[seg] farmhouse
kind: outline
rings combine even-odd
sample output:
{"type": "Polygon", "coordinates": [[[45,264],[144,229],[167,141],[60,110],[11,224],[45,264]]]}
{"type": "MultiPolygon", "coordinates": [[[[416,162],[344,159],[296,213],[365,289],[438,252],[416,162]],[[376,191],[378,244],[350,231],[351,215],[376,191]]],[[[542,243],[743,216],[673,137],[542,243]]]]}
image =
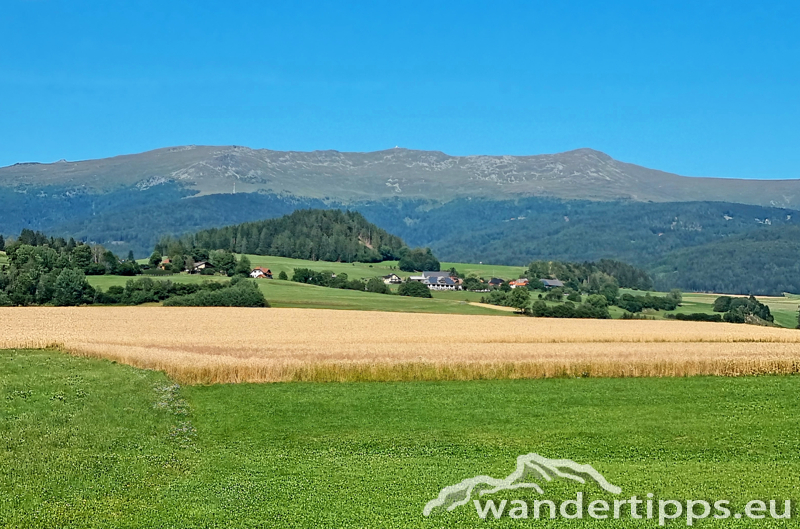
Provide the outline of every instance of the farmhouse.
{"type": "Polygon", "coordinates": [[[562,287],[564,286],[563,282],[557,279],[540,279],[540,281],[546,289],[554,288],[558,287],[562,287]]]}
{"type": "Polygon", "coordinates": [[[413,276],[409,277],[409,281],[416,281],[425,284],[429,289],[436,290],[461,290],[463,281],[457,277],[453,277],[449,271],[424,271],[421,276],[413,276]]]}
{"type": "Polygon", "coordinates": [[[171,264],[171,260],[167,257],[164,257],[158,267],[163,270],[169,265],[171,264]]]}
{"type": "Polygon", "coordinates": [[[250,276],[252,278],[265,278],[272,279],[273,277],[272,273],[270,269],[265,269],[261,267],[256,267],[251,271],[250,276]]]}
{"type": "Polygon", "coordinates": [[[384,283],[387,284],[398,284],[402,283],[402,279],[397,275],[393,273],[382,277],[384,283]]]}
{"type": "Polygon", "coordinates": [[[451,273],[448,271],[422,271],[422,277],[426,279],[435,278],[451,277],[451,273]]]}
{"type": "Polygon", "coordinates": [[[528,279],[526,278],[521,278],[519,279],[510,281],[509,284],[512,289],[519,287],[527,287],[529,283],[528,279]]]}
{"type": "Polygon", "coordinates": [[[443,277],[439,276],[434,276],[426,278],[423,282],[430,290],[462,290],[461,284],[457,283],[457,278],[453,278],[448,275],[443,277]]]}
{"type": "Polygon", "coordinates": [[[198,261],[200,262],[196,262],[190,271],[192,273],[200,273],[204,270],[214,268],[208,262],[204,261],[198,261]]]}
{"type": "Polygon", "coordinates": [[[488,283],[490,287],[499,287],[504,281],[503,279],[497,278],[491,278],[489,282],[488,283]]]}

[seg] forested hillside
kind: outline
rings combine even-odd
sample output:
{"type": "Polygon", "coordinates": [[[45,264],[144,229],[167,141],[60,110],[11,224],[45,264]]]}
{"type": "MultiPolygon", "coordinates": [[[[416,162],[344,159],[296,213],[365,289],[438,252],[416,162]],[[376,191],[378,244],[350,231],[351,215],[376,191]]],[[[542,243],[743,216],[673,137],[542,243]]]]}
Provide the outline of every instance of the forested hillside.
{"type": "Polygon", "coordinates": [[[407,247],[401,239],[370,223],[360,213],[340,210],[300,210],[280,218],[200,231],[189,238],[190,245],[210,249],[224,249],[242,253],[269,255],[311,260],[372,262],[401,258],[401,251],[407,247]]]}
{"type": "Polygon", "coordinates": [[[793,226],[774,229],[754,231],[697,247],[684,249],[669,254],[650,268],[658,289],[679,288],[692,291],[705,291],[748,294],[779,295],[784,292],[800,293],[800,227],[793,226]]]}
{"type": "Polygon", "coordinates": [[[362,204],[357,207],[369,220],[401,237],[410,244],[430,247],[445,260],[460,262],[487,262],[511,265],[523,265],[534,259],[577,261],[610,258],[641,266],[653,263],[674,250],[708,243],[761,228],[768,229],[780,226],[800,226],[800,212],[785,209],[716,202],[663,203],[570,201],[542,198],[526,198],[512,201],[458,200],[433,208],[431,204],[406,202],[362,204]]]}
{"type": "Polygon", "coordinates": [[[250,251],[270,251],[274,254],[307,258],[320,255],[376,260],[383,243],[351,246],[342,253],[331,248],[330,234],[322,246],[309,245],[310,233],[287,232],[294,242],[287,244],[281,234],[267,231],[263,244],[261,221],[309,208],[357,211],[380,229],[396,235],[409,244],[432,248],[436,255],[445,261],[526,265],[532,260],[589,261],[614,258],[658,274],[658,286],[698,290],[719,290],[716,268],[704,269],[684,263],[690,254],[710,263],[726,262],[733,268],[724,292],[742,294],[774,294],[786,290],[794,292],[792,269],[779,263],[800,261],[800,256],[784,240],[767,235],[785,227],[800,226],[800,213],[793,210],[717,202],[666,203],[569,201],[539,197],[504,200],[461,199],[442,204],[428,200],[385,200],[349,204],[264,193],[204,195],[196,198],[174,183],[145,189],[125,188],[101,195],[60,189],[17,191],[0,190],[4,207],[0,212],[0,234],[13,237],[23,228],[42,230],[54,235],[102,245],[123,256],[131,249],[137,258],[148,256],[160,238],[166,235],[177,237],[208,228],[245,223],[252,225],[216,234],[216,246],[230,248],[234,238],[237,252],[244,241],[250,251]],[[749,259],[726,257],[731,247],[756,240],[761,252],[782,257],[768,265],[749,259]],[[715,245],[734,236],[739,236],[729,245],[715,245]],[[749,278],[759,277],[757,285],[749,278]],[[679,252],[692,247],[694,252],[679,252]]]}

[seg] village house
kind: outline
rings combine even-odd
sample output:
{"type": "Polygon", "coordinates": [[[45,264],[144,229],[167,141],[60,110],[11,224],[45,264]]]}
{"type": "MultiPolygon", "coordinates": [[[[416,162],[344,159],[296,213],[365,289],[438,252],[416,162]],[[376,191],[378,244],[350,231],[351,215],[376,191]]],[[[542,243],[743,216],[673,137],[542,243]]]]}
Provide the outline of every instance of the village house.
{"type": "Polygon", "coordinates": [[[494,278],[494,277],[489,280],[488,285],[491,287],[498,287],[504,283],[504,280],[499,278],[494,278]]]}
{"type": "Polygon", "coordinates": [[[263,278],[272,279],[273,277],[272,273],[270,269],[266,269],[262,267],[256,267],[251,271],[250,276],[252,278],[263,278]]]}
{"type": "Polygon", "coordinates": [[[462,290],[462,280],[459,278],[451,276],[450,271],[424,271],[421,276],[413,276],[409,277],[409,281],[417,281],[422,283],[432,290],[462,290]]]}
{"type": "Polygon", "coordinates": [[[527,287],[530,281],[526,278],[521,278],[519,279],[513,280],[509,282],[510,287],[513,289],[519,287],[527,287]]]}
{"type": "Polygon", "coordinates": [[[401,278],[397,275],[393,273],[390,274],[382,277],[384,283],[387,284],[398,284],[402,283],[402,278],[401,278]]]}
{"type": "Polygon", "coordinates": [[[171,261],[168,257],[164,257],[161,262],[158,266],[161,270],[165,270],[165,268],[169,265],[171,265],[171,261]]]}
{"type": "Polygon", "coordinates": [[[433,276],[426,278],[423,282],[430,290],[461,290],[462,288],[460,284],[456,282],[457,278],[454,278],[449,276],[433,276]]]}
{"type": "Polygon", "coordinates": [[[564,286],[563,282],[557,279],[540,279],[540,281],[545,288],[548,289],[560,287],[564,286]]]}
{"type": "Polygon", "coordinates": [[[214,268],[206,261],[200,261],[193,264],[195,265],[192,268],[191,273],[200,273],[204,270],[214,268]]]}

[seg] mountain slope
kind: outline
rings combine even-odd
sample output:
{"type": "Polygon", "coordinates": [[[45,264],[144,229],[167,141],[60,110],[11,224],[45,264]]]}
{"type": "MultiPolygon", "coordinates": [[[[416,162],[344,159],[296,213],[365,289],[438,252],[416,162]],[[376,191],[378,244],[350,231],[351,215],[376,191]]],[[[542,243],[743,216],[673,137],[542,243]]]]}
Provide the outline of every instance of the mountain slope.
{"type": "Polygon", "coordinates": [[[236,192],[264,191],[302,197],[342,201],[377,200],[392,197],[428,199],[442,203],[460,197],[475,197],[505,199],[523,196],[546,196],[569,199],[654,201],[661,202],[707,200],[784,207],[800,208],[800,180],[764,181],[684,177],[618,161],[598,151],[582,149],[562,153],[531,156],[450,156],[440,152],[397,149],[365,153],[326,151],[305,152],[258,150],[242,147],[184,146],[98,160],[45,164],[29,163],[0,168],[0,186],[18,189],[50,187],[60,193],[78,189],[100,192],[131,186],[146,189],[169,182],[175,182],[200,194],[231,193],[236,185],[236,192]]]}
{"type": "Polygon", "coordinates": [[[657,288],[667,289],[676,288],[691,290],[760,295],[780,295],[785,292],[800,293],[800,226],[791,226],[758,230],[734,236],[699,246],[681,249],[670,253],[650,267],[657,288]]]}

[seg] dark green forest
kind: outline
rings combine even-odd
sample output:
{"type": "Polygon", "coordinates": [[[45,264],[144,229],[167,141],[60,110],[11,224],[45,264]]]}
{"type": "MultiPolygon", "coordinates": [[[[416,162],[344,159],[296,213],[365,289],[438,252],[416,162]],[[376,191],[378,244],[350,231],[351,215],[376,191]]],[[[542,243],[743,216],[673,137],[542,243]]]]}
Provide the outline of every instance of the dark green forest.
{"type": "Polygon", "coordinates": [[[663,289],[676,285],[685,290],[755,294],[770,294],[779,295],[784,292],[800,293],[800,227],[785,226],[769,229],[757,230],[741,235],[737,235],[699,247],[689,248],[674,252],[656,263],[651,269],[656,288],[663,289]]]}
{"type": "Polygon", "coordinates": [[[710,291],[778,296],[783,292],[800,292],[800,244],[794,242],[800,229],[800,213],[792,210],[716,202],[664,203],[566,201],[542,198],[526,198],[515,201],[458,200],[433,208],[423,203],[395,202],[393,210],[386,204],[359,207],[367,218],[399,235],[411,244],[430,246],[441,259],[448,261],[524,265],[532,260],[587,261],[614,259],[642,268],[652,275],[659,290],[710,291]]]}
{"type": "Polygon", "coordinates": [[[360,213],[348,211],[315,209],[317,210],[300,210],[280,218],[200,231],[184,240],[192,246],[215,250],[228,250],[240,253],[277,256],[309,260],[353,262],[378,262],[384,260],[401,259],[407,249],[403,240],[368,222],[360,213]]]}

